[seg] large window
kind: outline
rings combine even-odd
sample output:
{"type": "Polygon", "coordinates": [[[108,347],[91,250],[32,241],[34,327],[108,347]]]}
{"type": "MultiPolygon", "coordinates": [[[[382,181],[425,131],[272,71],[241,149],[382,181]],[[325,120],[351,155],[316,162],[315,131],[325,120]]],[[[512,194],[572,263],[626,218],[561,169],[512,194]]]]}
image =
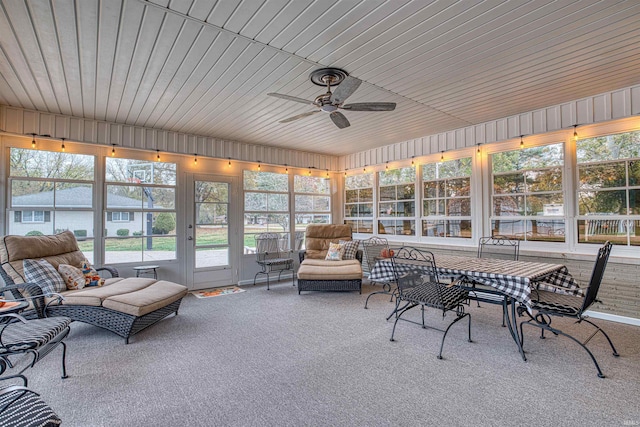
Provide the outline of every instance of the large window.
{"type": "Polygon", "coordinates": [[[105,263],[116,263],[154,261],[176,259],[176,164],[117,158],[106,158],[106,199],[104,216],[105,250],[105,263]]]}
{"type": "Polygon", "coordinates": [[[244,242],[245,254],[253,251],[255,247],[255,235],[266,232],[279,233],[284,241],[290,230],[289,203],[289,178],[288,174],[245,170],[243,174],[244,202],[244,242]]]}
{"type": "Polygon", "coordinates": [[[374,204],[373,193],[373,173],[366,173],[364,174],[352,175],[345,177],[345,224],[351,225],[353,232],[371,234],[373,231],[373,208],[374,204]]]}
{"type": "Polygon", "coordinates": [[[471,172],[472,166],[470,157],[461,159],[427,164],[422,167],[423,190],[422,221],[422,235],[433,237],[452,237],[471,238],[471,172]]]}
{"type": "Polygon", "coordinates": [[[565,241],[565,213],[563,197],[563,143],[554,144],[499,153],[491,155],[492,185],[492,206],[491,223],[492,235],[501,235],[528,241],[565,241]]]}
{"type": "MultiPolygon", "coordinates": [[[[297,250],[303,248],[304,231],[307,225],[312,223],[327,224],[331,224],[330,179],[319,177],[300,175],[294,175],[294,191],[295,223],[294,248],[297,250]]],[[[283,249],[288,248],[289,235],[285,235],[284,240],[283,249]]]]}
{"type": "Polygon", "coordinates": [[[579,181],[578,198],[578,243],[601,243],[608,240],[619,245],[640,246],[640,131],[631,132],[581,140],[577,142],[577,157],[579,181]]]}
{"type": "Polygon", "coordinates": [[[8,234],[28,235],[53,234],[68,230],[73,231],[79,242],[80,248],[89,260],[93,262],[93,248],[94,228],[93,213],[94,176],[95,156],[16,148],[10,148],[9,199],[8,234]]]}
{"type": "Polygon", "coordinates": [[[378,230],[378,234],[415,235],[415,168],[411,167],[406,167],[379,172],[378,230]]]}

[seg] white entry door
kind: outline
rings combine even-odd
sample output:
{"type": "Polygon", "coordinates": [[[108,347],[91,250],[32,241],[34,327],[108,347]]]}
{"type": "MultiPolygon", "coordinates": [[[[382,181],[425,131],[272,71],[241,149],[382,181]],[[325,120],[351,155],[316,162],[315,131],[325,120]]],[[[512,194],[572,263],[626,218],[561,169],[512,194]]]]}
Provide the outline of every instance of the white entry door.
{"type": "Polygon", "coordinates": [[[237,192],[236,178],[223,176],[193,174],[188,178],[190,198],[188,205],[186,227],[187,282],[190,289],[203,289],[238,284],[238,267],[239,259],[237,246],[238,237],[239,215],[236,211],[236,207],[232,205],[232,194],[237,192]]]}

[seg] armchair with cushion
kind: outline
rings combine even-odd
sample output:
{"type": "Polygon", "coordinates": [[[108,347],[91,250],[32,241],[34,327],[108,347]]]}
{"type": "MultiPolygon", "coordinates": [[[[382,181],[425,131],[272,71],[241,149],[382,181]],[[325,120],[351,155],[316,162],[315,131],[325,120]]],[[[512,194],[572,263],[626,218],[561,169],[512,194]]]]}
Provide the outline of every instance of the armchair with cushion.
{"type": "Polygon", "coordinates": [[[345,243],[352,242],[352,231],[350,225],[312,224],[306,228],[306,249],[299,253],[300,261],[300,266],[298,270],[298,294],[302,291],[356,291],[361,292],[362,278],[362,251],[357,249],[358,243],[345,243]],[[327,260],[327,255],[331,243],[338,244],[342,241],[344,254],[340,260],[327,260]]]}

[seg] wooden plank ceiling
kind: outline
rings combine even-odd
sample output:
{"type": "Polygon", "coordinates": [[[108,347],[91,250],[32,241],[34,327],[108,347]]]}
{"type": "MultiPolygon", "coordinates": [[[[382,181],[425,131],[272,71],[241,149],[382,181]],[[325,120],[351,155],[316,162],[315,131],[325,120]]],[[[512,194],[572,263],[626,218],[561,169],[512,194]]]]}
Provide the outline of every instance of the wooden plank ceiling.
{"type": "Polygon", "coordinates": [[[254,143],[336,155],[347,154],[504,117],[640,83],[638,47],[640,43],[640,1],[467,0],[463,1],[357,0],[101,0],[0,0],[0,103],[42,111],[254,143]],[[284,125],[277,121],[308,111],[315,107],[267,96],[272,91],[312,100],[325,90],[309,81],[310,71],[327,66],[340,67],[364,82],[348,102],[382,101],[398,103],[395,112],[345,112],[352,126],[339,130],[323,112],[284,125]]]}

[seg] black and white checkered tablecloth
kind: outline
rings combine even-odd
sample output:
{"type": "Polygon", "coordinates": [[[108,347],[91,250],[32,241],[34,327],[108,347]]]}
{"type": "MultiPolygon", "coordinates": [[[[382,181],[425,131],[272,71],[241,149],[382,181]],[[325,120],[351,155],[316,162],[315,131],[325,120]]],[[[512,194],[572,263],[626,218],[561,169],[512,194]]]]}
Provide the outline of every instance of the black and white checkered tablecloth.
{"type": "MultiPolygon", "coordinates": [[[[530,297],[532,286],[540,285],[543,289],[545,283],[564,288],[573,292],[579,292],[579,287],[564,265],[495,259],[440,255],[435,257],[438,274],[444,276],[452,276],[466,278],[493,287],[529,307],[532,305],[530,297]]],[[[369,279],[373,281],[395,281],[395,276],[391,259],[382,259],[377,262],[369,275],[369,279]]],[[[407,260],[396,260],[395,263],[399,276],[422,266],[407,260]]]]}

